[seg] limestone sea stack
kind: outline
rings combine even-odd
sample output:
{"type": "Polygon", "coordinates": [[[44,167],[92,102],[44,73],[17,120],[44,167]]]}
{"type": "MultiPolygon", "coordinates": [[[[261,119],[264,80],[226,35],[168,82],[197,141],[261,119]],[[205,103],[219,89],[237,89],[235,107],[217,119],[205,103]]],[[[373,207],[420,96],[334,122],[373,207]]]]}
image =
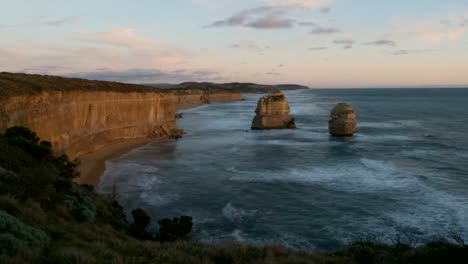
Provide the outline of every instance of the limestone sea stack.
{"type": "Polygon", "coordinates": [[[293,117],[289,115],[290,109],[289,105],[285,96],[281,91],[276,91],[272,93],[259,99],[256,111],[256,115],[252,122],[252,129],[256,130],[267,129],[292,129],[296,128],[295,121],[293,117]]]}
{"type": "Polygon", "coordinates": [[[353,136],[355,132],[356,134],[357,128],[356,115],[351,105],[347,103],[340,103],[334,107],[331,113],[331,118],[329,121],[329,130],[330,134],[334,136],[339,136],[346,137],[353,136]]]}

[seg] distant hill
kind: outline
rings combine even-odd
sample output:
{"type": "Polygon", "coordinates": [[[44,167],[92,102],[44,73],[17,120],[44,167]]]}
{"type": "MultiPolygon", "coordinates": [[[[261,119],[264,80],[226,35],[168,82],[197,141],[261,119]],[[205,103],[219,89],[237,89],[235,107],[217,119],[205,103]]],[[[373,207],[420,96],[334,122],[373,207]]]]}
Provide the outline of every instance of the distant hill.
{"type": "Polygon", "coordinates": [[[242,93],[265,93],[274,91],[279,89],[284,91],[289,90],[295,90],[308,89],[308,87],[300,85],[294,84],[265,85],[252,83],[240,83],[236,82],[232,83],[225,83],[221,84],[206,82],[185,82],[180,84],[169,84],[165,83],[157,84],[145,84],[145,85],[162,89],[204,89],[217,90],[221,89],[223,90],[227,89],[232,90],[238,90],[242,93]]]}

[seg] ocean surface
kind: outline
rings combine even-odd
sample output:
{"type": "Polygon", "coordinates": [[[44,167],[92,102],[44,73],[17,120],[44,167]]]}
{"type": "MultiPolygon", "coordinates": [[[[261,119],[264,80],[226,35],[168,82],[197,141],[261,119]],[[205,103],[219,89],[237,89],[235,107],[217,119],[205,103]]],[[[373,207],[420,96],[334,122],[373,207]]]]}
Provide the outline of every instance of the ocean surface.
{"type": "MultiPolygon", "coordinates": [[[[349,90],[307,90],[286,92],[298,129],[290,130],[251,131],[250,127],[259,95],[245,95],[245,101],[219,104],[215,103],[184,111],[184,117],[178,121],[178,126],[188,131],[188,135],[178,141],[165,141],[134,150],[120,158],[107,162],[105,174],[97,190],[102,193],[110,193],[115,190],[128,215],[132,208],[142,207],[148,211],[154,220],[188,214],[194,218],[193,239],[210,242],[239,241],[254,244],[278,244],[301,249],[335,249],[357,239],[372,235],[384,239],[397,234],[423,242],[445,235],[451,230],[455,230],[468,240],[468,89],[353,89],[349,90]],[[357,113],[359,132],[353,138],[334,138],[329,136],[327,125],[330,110],[339,102],[350,102],[357,113]]],[[[152,230],[158,229],[155,220],[152,230]]]]}

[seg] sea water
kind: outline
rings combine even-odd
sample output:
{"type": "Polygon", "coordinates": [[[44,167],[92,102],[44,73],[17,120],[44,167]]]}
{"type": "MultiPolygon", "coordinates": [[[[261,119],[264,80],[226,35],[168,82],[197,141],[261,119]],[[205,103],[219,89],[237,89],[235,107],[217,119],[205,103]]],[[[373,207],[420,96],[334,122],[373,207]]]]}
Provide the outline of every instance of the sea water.
{"type": "MultiPolygon", "coordinates": [[[[468,89],[355,89],[351,90],[306,90],[286,92],[298,130],[284,130],[251,131],[250,127],[259,95],[245,95],[245,101],[226,103],[215,103],[184,111],[184,117],[178,121],[178,126],[189,132],[182,140],[156,143],[134,150],[120,158],[107,162],[105,174],[97,190],[102,193],[109,193],[115,190],[127,213],[138,207],[146,209],[154,220],[183,215],[193,216],[194,222],[192,239],[210,242],[237,241],[254,244],[278,244],[301,249],[334,249],[370,234],[384,239],[399,234],[422,243],[446,235],[452,229],[468,239],[468,89]],[[335,138],[328,135],[328,122],[330,110],[339,102],[351,102],[357,114],[358,132],[353,138],[335,138]]],[[[157,224],[155,220],[152,229],[157,231],[157,224]]]]}

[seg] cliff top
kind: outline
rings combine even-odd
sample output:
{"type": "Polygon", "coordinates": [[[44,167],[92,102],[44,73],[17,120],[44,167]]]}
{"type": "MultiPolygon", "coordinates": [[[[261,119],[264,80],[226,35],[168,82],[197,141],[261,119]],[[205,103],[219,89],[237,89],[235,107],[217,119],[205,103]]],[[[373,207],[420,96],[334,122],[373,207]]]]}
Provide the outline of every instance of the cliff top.
{"type": "Polygon", "coordinates": [[[16,73],[0,72],[0,96],[8,96],[34,94],[44,91],[106,91],[129,92],[157,92],[161,90],[155,88],[141,85],[102,81],[97,81],[44,75],[36,75],[20,73],[16,73]]]}
{"type": "Polygon", "coordinates": [[[267,85],[251,83],[241,83],[237,82],[231,83],[227,83],[193,82],[184,82],[184,83],[172,85],[170,84],[148,84],[149,86],[156,87],[167,89],[186,90],[196,89],[211,90],[234,90],[239,91],[242,93],[267,93],[272,92],[278,90],[291,90],[308,89],[308,87],[294,84],[267,85]]]}
{"type": "Polygon", "coordinates": [[[204,82],[200,83],[196,82],[187,82],[175,85],[167,85],[149,84],[143,85],[104,81],[90,80],[44,75],[0,72],[0,97],[4,96],[27,95],[39,93],[45,91],[105,91],[128,92],[158,92],[175,91],[179,93],[189,92],[191,90],[220,91],[238,91],[242,93],[261,93],[272,92],[279,89],[284,90],[288,90],[307,89],[308,87],[293,84],[271,85],[264,85],[252,83],[227,83],[221,84],[204,82]]]}

